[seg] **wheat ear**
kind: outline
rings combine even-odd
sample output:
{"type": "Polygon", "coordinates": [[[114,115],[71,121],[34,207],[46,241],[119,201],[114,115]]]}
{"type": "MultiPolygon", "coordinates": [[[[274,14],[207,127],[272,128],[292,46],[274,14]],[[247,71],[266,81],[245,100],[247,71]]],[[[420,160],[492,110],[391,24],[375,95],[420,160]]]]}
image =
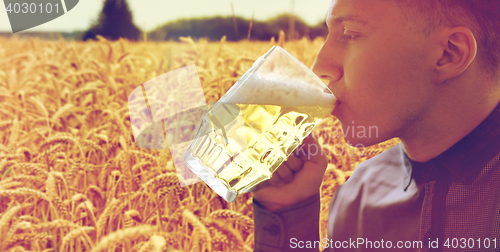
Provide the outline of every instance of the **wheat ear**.
{"type": "MultiPolygon", "coordinates": [[[[4,238],[6,238],[6,232],[10,223],[11,219],[15,216],[17,212],[23,208],[23,206],[22,205],[19,205],[12,207],[2,214],[2,216],[0,219],[0,237],[4,238]]],[[[6,242],[4,241],[0,244],[4,244],[6,242]]],[[[2,247],[1,245],[0,248],[2,247]]]]}
{"type": "Polygon", "coordinates": [[[99,217],[96,225],[97,229],[97,237],[101,237],[100,236],[103,231],[105,227],[105,225],[109,217],[110,218],[114,213],[115,215],[115,210],[117,209],[120,202],[120,200],[113,198],[109,204],[106,207],[104,211],[99,217]]]}
{"type": "Polygon", "coordinates": [[[230,245],[233,251],[243,251],[245,246],[243,240],[241,236],[237,231],[223,223],[222,221],[213,219],[204,219],[204,223],[209,227],[213,227],[220,231],[226,237],[227,237],[230,242],[230,245]]]}
{"type": "Polygon", "coordinates": [[[159,235],[152,235],[149,240],[142,245],[138,251],[139,252],[147,252],[152,251],[157,252],[161,252],[163,247],[165,247],[166,243],[165,239],[163,236],[159,235]]]}
{"type": "Polygon", "coordinates": [[[194,241],[195,248],[198,248],[200,242],[202,243],[202,251],[206,250],[211,251],[211,245],[212,241],[211,236],[206,226],[190,211],[186,209],[185,209],[182,214],[183,220],[186,224],[189,223],[193,226],[194,230],[200,237],[201,241],[194,241]]]}
{"type": "Polygon", "coordinates": [[[86,227],[79,227],[73,230],[66,234],[62,240],[62,244],[61,247],[62,251],[67,251],[63,249],[65,249],[68,242],[74,240],[79,237],[83,235],[87,240],[87,242],[91,244],[91,241],[87,234],[87,233],[95,230],[95,228],[94,227],[90,227],[84,226],[86,227]]]}
{"type": "Polygon", "coordinates": [[[251,218],[240,213],[232,210],[226,209],[220,209],[222,210],[217,210],[212,212],[209,216],[210,217],[216,219],[220,219],[229,220],[241,226],[246,229],[253,229],[254,223],[252,219],[251,218]]]}
{"type": "Polygon", "coordinates": [[[97,245],[93,248],[91,252],[99,252],[104,250],[108,248],[119,244],[125,241],[132,241],[141,237],[149,235],[154,232],[157,231],[157,227],[146,225],[140,225],[142,226],[137,226],[116,231],[102,238],[97,245]]]}

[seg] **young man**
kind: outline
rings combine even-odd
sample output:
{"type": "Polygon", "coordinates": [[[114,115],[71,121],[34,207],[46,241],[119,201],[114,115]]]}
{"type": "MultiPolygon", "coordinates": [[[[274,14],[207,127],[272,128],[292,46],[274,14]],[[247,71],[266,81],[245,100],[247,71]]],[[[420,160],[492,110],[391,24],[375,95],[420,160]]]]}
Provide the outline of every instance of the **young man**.
{"type": "MultiPolygon", "coordinates": [[[[500,30],[500,0],[333,0],[327,14],[328,36],[313,69],[318,76],[329,80],[329,86],[340,102],[332,113],[346,126],[378,127],[379,135],[361,139],[347,133],[346,138],[351,144],[371,145],[399,136],[401,143],[357,167],[349,180],[337,189],[330,205],[328,239],[319,241],[319,189],[327,163],[325,155],[306,156],[298,152],[283,164],[272,179],[254,191],[255,251],[299,251],[313,247],[314,252],[321,246],[334,250],[349,249],[353,251],[399,249],[410,251],[442,251],[467,249],[492,251],[500,249],[500,30]]],[[[318,144],[313,137],[308,137],[303,145],[318,144]]]]}

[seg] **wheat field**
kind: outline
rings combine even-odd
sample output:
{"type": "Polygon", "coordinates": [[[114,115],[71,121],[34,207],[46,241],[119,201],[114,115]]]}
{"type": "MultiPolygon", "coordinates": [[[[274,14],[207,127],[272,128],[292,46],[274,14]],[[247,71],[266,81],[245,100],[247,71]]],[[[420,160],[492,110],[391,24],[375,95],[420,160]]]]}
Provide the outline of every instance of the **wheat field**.
{"type": "MultiPolygon", "coordinates": [[[[89,42],[10,38],[0,38],[0,251],[252,251],[254,246],[252,201],[251,192],[241,196],[229,205],[202,182],[183,187],[179,185],[169,150],[146,150],[135,145],[131,128],[127,100],[131,91],[146,81],[169,71],[192,64],[196,66],[207,102],[216,102],[260,55],[264,54],[272,45],[281,45],[310,67],[323,43],[322,39],[285,42],[283,34],[277,41],[259,42],[227,42],[223,39],[217,42],[184,38],[179,42],[154,42],[108,41],[103,38],[89,42]]],[[[321,237],[326,237],[328,206],[334,190],[348,178],[357,164],[396,144],[398,140],[394,139],[366,149],[355,149],[347,145],[339,134],[333,134],[339,123],[334,117],[327,117],[313,132],[329,155],[330,161],[322,187],[321,237]]]]}

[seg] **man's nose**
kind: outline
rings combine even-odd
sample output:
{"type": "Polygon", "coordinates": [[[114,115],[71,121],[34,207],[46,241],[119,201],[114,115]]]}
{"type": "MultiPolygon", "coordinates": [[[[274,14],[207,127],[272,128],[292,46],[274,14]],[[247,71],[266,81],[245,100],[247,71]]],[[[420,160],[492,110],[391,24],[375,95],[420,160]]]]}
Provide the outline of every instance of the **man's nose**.
{"type": "Polygon", "coordinates": [[[343,75],[343,69],[340,63],[340,57],[335,52],[334,45],[328,44],[328,39],[321,49],[317,57],[314,65],[312,71],[319,77],[327,80],[331,82],[337,81],[341,79],[343,75]]]}

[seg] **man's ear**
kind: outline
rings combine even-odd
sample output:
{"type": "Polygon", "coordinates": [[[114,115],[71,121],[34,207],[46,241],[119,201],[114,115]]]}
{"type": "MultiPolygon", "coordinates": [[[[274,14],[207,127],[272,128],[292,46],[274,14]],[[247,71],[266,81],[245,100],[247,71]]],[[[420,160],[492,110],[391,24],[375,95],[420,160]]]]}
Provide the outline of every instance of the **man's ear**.
{"type": "Polygon", "coordinates": [[[446,80],[457,76],[467,69],[467,68],[474,59],[477,53],[477,42],[472,32],[467,27],[451,27],[453,28],[448,28],[442,31],[441,42],[442,40],[442,55],[437,62],[435,70],[436,70],[435,81],[437,83],[441,83],[446,80]]]}

